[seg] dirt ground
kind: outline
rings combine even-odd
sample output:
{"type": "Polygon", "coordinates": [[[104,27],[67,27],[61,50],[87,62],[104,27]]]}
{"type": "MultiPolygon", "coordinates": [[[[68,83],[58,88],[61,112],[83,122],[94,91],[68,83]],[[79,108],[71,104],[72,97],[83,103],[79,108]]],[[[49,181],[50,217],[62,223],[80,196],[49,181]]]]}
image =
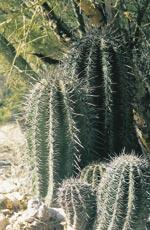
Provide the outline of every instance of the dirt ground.
{"type": "Polygon", "coordinates": [[[21,129],[17,123],[9,123],[0,127],[0,193],[7,192],[13,188],[11,187],[17,186],[18,189],[22,190],[27,188],[25,184],[26,183],[28,183],[27,176],[28,178],[27,172],[28,174],[27,166],[25,163],[25,154],[26,156],[25,150],[26,152],[25,145],[25,137],[21,130],[21,129]]]}

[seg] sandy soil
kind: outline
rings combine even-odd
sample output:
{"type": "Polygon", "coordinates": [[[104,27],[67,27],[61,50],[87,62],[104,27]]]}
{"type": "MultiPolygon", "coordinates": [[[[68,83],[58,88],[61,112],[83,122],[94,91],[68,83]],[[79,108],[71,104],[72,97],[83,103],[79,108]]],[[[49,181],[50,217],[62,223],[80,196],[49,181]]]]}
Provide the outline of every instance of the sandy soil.
{"type": "Polygon", "coordinates": [[[28,174],[27,176],[28,171],[25,162],[25,139],[24,135],[21,130],[21,129],[17,123],[9,123],[5,125],[0,127],[0,191],[7,192],[8,192],[15,188],[15,190],[22,190],[27,188],[25,184],[25,183],[29,183],[27,181],[28,174]]]}

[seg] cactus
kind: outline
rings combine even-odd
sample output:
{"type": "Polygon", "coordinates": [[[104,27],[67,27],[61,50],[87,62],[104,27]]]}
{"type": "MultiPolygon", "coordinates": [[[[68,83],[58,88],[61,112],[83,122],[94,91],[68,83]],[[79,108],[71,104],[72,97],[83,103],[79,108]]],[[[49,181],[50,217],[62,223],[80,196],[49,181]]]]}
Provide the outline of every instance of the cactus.
{"type": "MultiPolygon", "coordinates": [[[[59,183],[64,179],[73,175],[75,168],[83,168],[90,163],[106,159],[111,154],[115,152],[118,154],[124,146],[128,152],[134,148],[139,155],[140,149],[136,135],[133,122],[132,107],[134,92],[133,87],[134,83],[134,79],[128,66],[129,60],[123,46],[118,47],[118,40],[108,38],[110,31],[105,33],[96,30],[89,35],[80,40],[73,50],[74,54],[70,55],[67,59],[67,64],[63,66],[62,77],[55,77],[51,76],[49,82],[43,81],[37,84],[31,92],[29,99],[27,101],[27,124],[28,128],[27,133],[28,144],[34,167],[39,176],[34,176],[35,186],[41,197],[47,197],[51,204],[54,195],[59,183]]],[[[60,69],[59,69],[58,73],[60,76],[60,69]]]]}
{"type": "Polygon", "coordinates": [[[96,195],[92,189],[91,185],[85,182],[83,182],[79,180],[73,178],[63,181],[63,182],[58,193],[58,201],[61,208],[63,208],[66,214],[66,221],[68,226],[78,230],[91,230],[92,228],[93,221],[96,213],[96,195]]]}
{"type": "Polygon", "coordinates": [[[54,195],[59,183],[65,178],[72,176],[75,169],[75,165],[77,164],[78,154],[77,148],[79,141],[77,136],[78,132],[74,119],[73,104],[70,96],[71,92],[71,88],[62,81],[57,81],[57,79],[49,81],[43,80],[35,85],[30,94],[27,100],[26,113],[26,123],[27,127],[26,134],[28,144],[29,152],[30,157],[32,162],[32,166],[36,172],[34,179],[34,189],[39,197],[47,197],[48,202],[50,205],[53,199],[55,195],[54,195]]]}
{"type": "Polygon", "coordinates": [[[91,184],[92,188],[95,189],[96,189],[100,182],[103,175],[106,170],[106,165],[103,163],[93,163],[89,165],[88,165],[81,171],[80,178],[81,180],[86,182],[90,184],[91,184]]]}
{"type": "Polygon", "coordinates": [[[119,153],[124,146],[127,151],[132,151],[133,148],[139,154],[141,154],[141,150],[136,135],[133,119],[133,113],[134,83],[134,76],[132,73],[130,55],[125,50],[125,46],[120,37],[118,40],[112,31],[100,32],[99,30],[95,30],[87,35],[75,44],[67,61],[66,67],[72,71],[80,83],[80,88],[76,99],[81,102],[77,108],[77,112],[82,110],[81,114],[83,115],[78,123],[80,128],[80,140],[85,149],[81,149],[82,155],[83,157],[86,153],[86,158],[81,158],[81,164],[82,168],[92,161],[104,160],[107,155],[113,153],[119,153]]]}
{"type": "Polygon", "coordinates": [[[97,196],[97,213],[96,230],[112,230],[116,229],[129,230],[133,229],[140,230],[144,230],[146,225],[150,209],[150,201],[148,196],[150,195],[150,166],[146,160],[136,157],[133,153],[130,155],[126,155],[124,154],[113,160],[110,164],[106,172],[99,185],[97,196]]]}

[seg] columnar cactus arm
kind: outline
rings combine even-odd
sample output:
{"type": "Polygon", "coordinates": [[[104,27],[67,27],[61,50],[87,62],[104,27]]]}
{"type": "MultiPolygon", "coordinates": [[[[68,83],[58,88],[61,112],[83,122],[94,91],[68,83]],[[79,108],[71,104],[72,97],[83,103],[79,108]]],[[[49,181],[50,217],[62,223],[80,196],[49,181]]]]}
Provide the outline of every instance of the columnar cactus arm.
{"type": "Polygon", "coordinates": [[[75,72],[79,80],[79,89],[76,94],[80,103],[78,103],[78,109],[81,116],[79,117],[80,137],[82,145],[83,145],[84,149],[80,149],[83,157],[86,153],[86,160],[85,158],[81,160],[82,167],[86,166],[89,162],[98,160],[100,156],[98,152],[103,151],[104,143],[104,136],[102,128],[103,126],[103,113],[101,110],[99,113],[99,108],[102,108],[103,104],[102,93],[103,95],[103,91],[102,82],[103,84],[102,75],[102,71],[101,67],[99,63],[101,59],[101,54],[99,49],[94,38],[92,41],[92,36],[89,40],[83,39],[82,43],[77,48],[76,54],[78,57],[76,64],[73,68],[77,69],[75,72]],[[101,117],[99,120],[99,115],[101,117]]]}
{"type": "Polygon", "coordinates": [[[100,42],[100,44],[102,55],[102,63],[103,76],[104,98],[104,122],[105,138],[104,136],[105,142],[105,151],[109,153],[112,153],[114,150],[114,135],[116,135],[117,135],[117,130],[115,130],[116,133],[114,134],[113,131],[113,94],[115,93],[113,88],[116,83],[113,78],[112,71],[111,61],[110,48],[106,41],[102,38],[100,42]]]}
{"type": "Polygon", "coordinates": [[[57,80],[57,76],[53,76],[55,77],[49,81],[43,80],[35,85],[33,90],[32,90],[28,99],[26,108],[27,132],[26,130],[28,146],[32,163],[32,166],[37,174],[34,178],[35,181],[34,184],[35,189],[39,196],[46,197],[46,202],[51,205],[54,201],[56,192],[60,182],[65,178],[72,176],[75,171],[80,169],[78,163],[79,163],[80,155],[78,149],[81,144],[78,135],[78,130],[75,119],[76,115],[74,111],[74,102],[72,98],[74,90],[70,84],[68,79],[67,84],[65,81],[57,80]]]}
{"type": "Polygon", "coordinates": [[[76,119],[75,119],[77,115],[76,115],[74,110],[75,104],[74,97],[73,99],[74,89],[66,86],[68,84],[62,81],[60,83],[60,87],[62,95],[62,111],[64,115],[64,121],[63,119],[64,125],[64,130],[66,139],[66,143],[65,149],[66,153],[66,160],[65,158],[66,164],[66,174],[68,174],[68,176],[71,176],[70,173],[71,172],[75,169],[75,165],[78,169],[79,166],[78,165],[80,156],[79,155],[79,146],[81,146],[81,143],[78,136],[79,134],[79,130],[76,123],[77,123],[76,119]]]}
{"type": "Polygon", "coordinates": [[[31,92],[26,112],[27,116],[27,138],[29,150],[29,153],[31,157],[31,160],[33,164],[33,171],[35,172],[33,175],[33,179],[34,181],[33,186],[35,190],[35,191],[38,195],[43,197],[45,196],[47,192],[48,182],[48,153],[48,135],[47,124],[48,116],[49,114],[47,113],[48,109],[48,99],[47,101],[48,93],[47,81],[43,81],[36,84],[34,88],[31,92]]]}
{"type": "MultiPolygon", "coordinates": [[[[114,110],[120,110],[119,111],[117,120],[116,120],[114,116],[114,125],[115,129],[120,129],[120,137],[118,136],[118,140],[120,139],[122,147],[126,147],[126,151],[131,151],[133,148],[138,154],[141,152],[135,130],[133,116],[133,107],[135,92],[135,77],[132,72],[132,64],[130,60],[130,54],[129,56],[122,46],[116,54],[114,54],[114,59],[111,61],[115,62],[114,64],[115,70],[113,67],[114,75],[115,77],[116,71],[115,69],[117,69],[118,75],[118,83],[117,90],[116,97],[114,100],[114,110]],[[120,128],[118,127],[116,122],[118,120],[120,124],[120,128]],[[119,101],[119,104],[116,108],[115,105],[117,105],[117,101],[119,101]],[[124,55],[121,54],[124,53],[124,55]]],[[[118,142],[116,138],[115,140],[116,140],[115,146],[116,144],[116,150],[117,148],[118,142]]],[[[116,112],[117,115],[117,111],[116,112]]]]}
{"type": "Polygon", "coordinates": [[[48,111],[49,101],[49,90],[50,89],[46,88],[42,91],[38,107],[36,124],[36,128],[34,136],[35,144],[35,151],[34,155],[36,155],[37,161],[36,159],[37,165],[36,164],[37,169],[37,173],[39,178],[39,190],[40,196],[44,197],[46,196],[49,183],[49,168],[48,159],[49,155],[48,152],[49,152],[48,137],[49,131],[47,123],[48,123],[48,119],[49,115],[48,111]]]}

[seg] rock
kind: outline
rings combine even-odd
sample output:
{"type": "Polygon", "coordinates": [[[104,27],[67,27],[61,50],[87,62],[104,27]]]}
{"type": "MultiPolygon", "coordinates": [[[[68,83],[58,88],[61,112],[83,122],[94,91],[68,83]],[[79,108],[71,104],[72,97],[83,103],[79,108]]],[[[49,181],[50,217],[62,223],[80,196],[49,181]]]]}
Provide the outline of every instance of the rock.
{"type": "Polygon", "coordinates": [[[29,209],[32,208],[38,209],[42,203],[39,199],[33,198],[35,199],[30,199],[28,202],[27,208],[29,209]]]}
{"type": "Polygon", "coordinates": [[[65,221],[65,217],[66,218],[64,210],[61,208],[49,208],[49,214],[50,218],[55,219],[56,219],[60,222],[61,222],[65,221]]]}
{"type": "Polygon", "coordinates": [[[4,214],[0,214],[0,230],[5,230],[7,225],[9,224],[9,220],[8,219],[4,214]]]}
{"type": "Polygon", "coordinates": [[[7,227],[6,230],[19,230],[23,229],[30,230],[63,230],[66,222],[65,219],[65,215],[63,210],[59,208],[48,208],[43,202],[38,200],[39,199],[31,199],[33,200],[29,200],[26,210],[18,213],[15,213],[10,219],[10,223],[7,227]]]}
{"type": "Polygon", "coordinates": [[[17,190],[17,188],[15,184],[13,182],[13,180],[12,182],[9,178],[8,180],[0,181],[0,194],[5,194],[13,192],[17,190]]]}
{"type": "Polygon", "coordinates": [[[45,204],[41,204],[41,206],[40,206],[37,214],[37,218],[43,221],[48,221],[50,218],[49,214],[49,210],[46,206],[45,204]]]}

